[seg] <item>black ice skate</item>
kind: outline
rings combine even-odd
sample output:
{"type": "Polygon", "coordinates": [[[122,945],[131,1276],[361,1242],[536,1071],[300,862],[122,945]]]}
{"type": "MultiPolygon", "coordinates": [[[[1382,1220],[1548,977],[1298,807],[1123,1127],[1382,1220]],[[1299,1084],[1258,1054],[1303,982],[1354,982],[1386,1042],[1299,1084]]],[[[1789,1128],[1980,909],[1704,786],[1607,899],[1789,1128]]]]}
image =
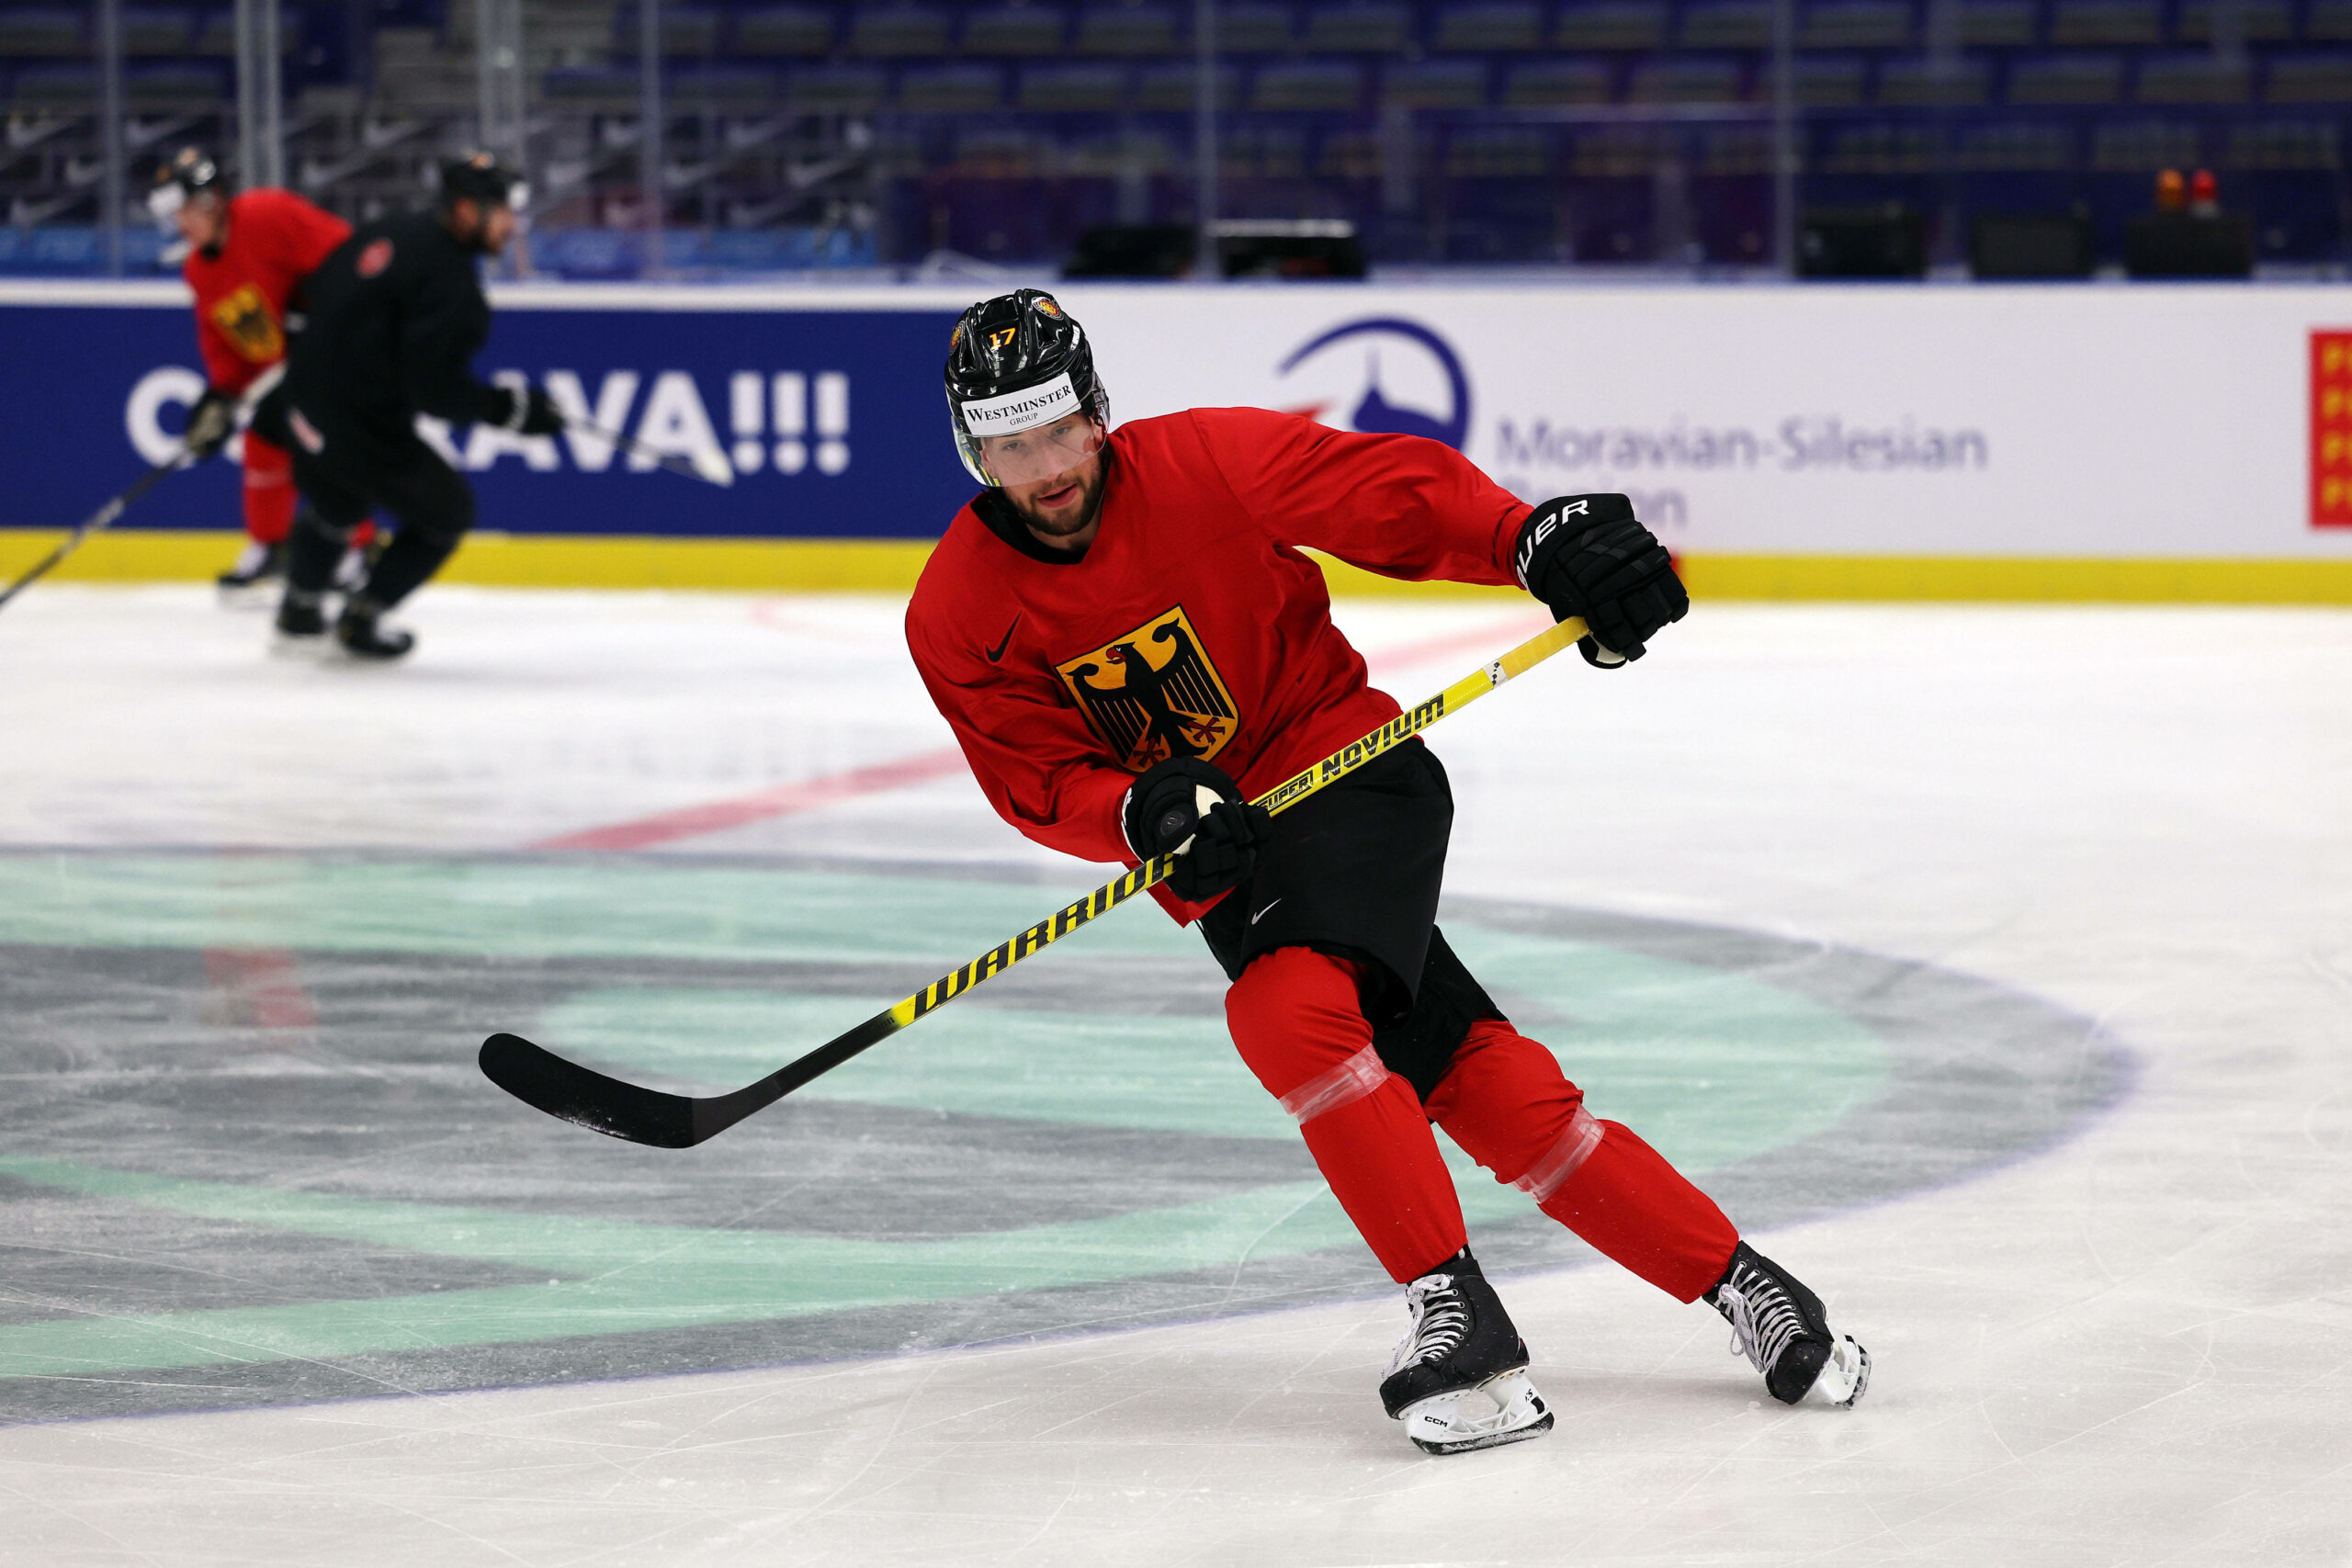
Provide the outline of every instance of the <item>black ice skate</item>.
{"type": "Polygon", "coordinates": [[[327,626],[322,605],[322,596],[288,588],[275,618],[276,650],[287,653],[308,653],[322,648],[327,626]]]}
{"type": "Polygon", "coordinates": [[[248,543],[233,566],[216,578],[217,588],[226,596],[242,597],[248,591],[266,587],[283,579],[287,569],[288,550],[284,542],[265,545],[256,541],[248,543]]]}
{"type": "Polygon", "coordinates": [[[1414,1280],[1405,1288],[1413,1326],[1397,1349],[1380,1391],[1387,1415],[1403,1422],[1410,1440],[1428,1452],[1445,1455],[1532,1438],[1554,1426],[1553,1415],[1527,1379],[1529,1354],[1497,1295],[1465,1248],[1435,1271],[1414,1280]]]}
{"type": "Polygon", "coordinates": [[[385,660],[395,660],[408,653],[415,644],[413,635],[404,630],[383,628],[379,624],[380,610],[367,599],[355,597],[347,603],[337,622],[334,634],[337,643],[355,658],[385,660]]]}
{"type": "Polygon", "coordinates": [[[1743,1242],[1738,1243],[1724,1278],[1704,1298],[1733,1325],[1732,1353],[1744,1356],[1765,1376],[1769,1392],[1782,1404],[1795,1404],[1809,1399],[1838,1407],[1850,1407],[1867,1389],[1871,1367],[1868,1352],[1850,1337],[1830,1330],[1822,1303],[1811,1291],[1743,1242]]]}

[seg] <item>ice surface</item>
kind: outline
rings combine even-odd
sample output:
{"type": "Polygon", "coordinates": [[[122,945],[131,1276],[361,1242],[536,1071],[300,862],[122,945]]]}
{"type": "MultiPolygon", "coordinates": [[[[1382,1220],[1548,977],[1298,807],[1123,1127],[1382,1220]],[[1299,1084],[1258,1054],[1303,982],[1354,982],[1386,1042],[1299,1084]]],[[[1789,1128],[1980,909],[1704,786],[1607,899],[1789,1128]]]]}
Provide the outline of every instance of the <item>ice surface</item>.
{"type": "MultiPolygon", "coordinates": [[[[946,745],[878,601],[428,591],[415,604],[419,657],[390,671],[266,658],[263,624],[188,590],[41,588],[0,620],[0,1563],[2346,1563],[2352,1551],[2352,616],[2300,611],[1701,607],[1626,672],[1558,661],[1434,732],[1459,800],[1448,929],[1596,1098],[1689,1162],[1873,1351],[1872,1390],[1850,1414],[1772,1406],[1715,1319],[1589,1259],[1468,1168],[1462,1187],[1561,1424],[1541,1441],[1447,1461],[1417,1454],[1372,1393],[1404,1313],[1334,1222],[1300,1149],[1216,1037],[1216,981],[1191,938],[1136,908],[698,1152],[636,1151],[527,1114],[472,1076],[470,1043],[518,1024],[635,1073],[730,1084],[1097,878],[1005,830],[956,772],[623,854],[529,852],[545,840],[914,756],[946,745]]],[[[1344,605],[1385,685],[1417,697],[1527,632],[1521,610],[1344,605]]]]}

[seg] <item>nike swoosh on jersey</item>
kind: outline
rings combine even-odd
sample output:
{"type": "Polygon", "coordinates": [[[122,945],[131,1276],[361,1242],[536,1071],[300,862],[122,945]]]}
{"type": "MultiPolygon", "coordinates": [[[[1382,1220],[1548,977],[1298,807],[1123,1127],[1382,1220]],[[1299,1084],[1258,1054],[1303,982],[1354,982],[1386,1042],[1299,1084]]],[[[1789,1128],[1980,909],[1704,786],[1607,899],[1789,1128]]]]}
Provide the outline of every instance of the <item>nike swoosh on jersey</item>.
{"type": "Polygon", "coordinates": [[[984,650],[989,662],[998,662],[1008,647],[1012,635],[1023,612],[1016,615],[1014,622],[1009,625],[1004,637],[995,649],[990,650],[984,650]]]}
{"type": "Polygon", "coordinates": [[[1253,926],[1283,900],[1279,897],[1258,910],[1250,917],[1250,924],[1253,926]]]}

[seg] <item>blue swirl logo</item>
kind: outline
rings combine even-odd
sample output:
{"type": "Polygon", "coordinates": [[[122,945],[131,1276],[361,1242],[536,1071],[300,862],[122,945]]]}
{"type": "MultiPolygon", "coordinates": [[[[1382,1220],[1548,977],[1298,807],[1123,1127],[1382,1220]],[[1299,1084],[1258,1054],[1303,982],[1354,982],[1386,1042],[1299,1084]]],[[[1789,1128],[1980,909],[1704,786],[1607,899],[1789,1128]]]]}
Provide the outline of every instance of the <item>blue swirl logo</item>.
{"type": "Polygon", "coordinates": [[[1458,450],[1464,446],[1471,423],[1471,392],[1460,357],[1442,337],[1421,323],[1400,318],[1369,318],[1335,326],[1296,349],[1277,367],[1283,378],[1343,344],[1362,343],[1364,350],[1359,391],[1296,406],[1290,411],[1319,419],[1344,404],[1352,404],[1345,416],[1347,427],[1362,433],[1414,434],[1438,440],[1458,450]],[[1383,374],[1382,349],[1430,363],[1447,392],[1447,405],[1442,412],[1392,400],[1383,374]]]}

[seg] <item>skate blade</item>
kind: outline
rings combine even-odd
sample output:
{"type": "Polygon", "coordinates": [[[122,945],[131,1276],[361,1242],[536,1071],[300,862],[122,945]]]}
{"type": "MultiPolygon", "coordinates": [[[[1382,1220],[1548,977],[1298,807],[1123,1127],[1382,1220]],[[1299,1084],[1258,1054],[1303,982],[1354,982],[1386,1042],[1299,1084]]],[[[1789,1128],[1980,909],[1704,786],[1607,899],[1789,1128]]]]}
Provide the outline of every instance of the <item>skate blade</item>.
{"type": "Polygon", "coordinates": [[[271,657],[297,662],[323,663],[342,651],[326,633],[308,635],[291,635],[273,629],[268,648],[271,657]]]}
{"type": "Polygon", "coordinates": [[[1802,1402],[1824,1404],[1837,1408],[1849,1408],[1861,1397],[1868,1386],[1871,1361],[1866,1349],[1849,1335],[1837,1335],[1830,1354],[1802,1402]]]}
{"type": "Polygon", "coordinates": [[[1410,1439],[1424,1451],[1440,1455],[1464,1452],[1530,1439],[1550,1429],[1555,1419],[1521,1368],[1502,1373],[1476,1387],[1418,1401],[1398,1416],[1410,1439]]]}

